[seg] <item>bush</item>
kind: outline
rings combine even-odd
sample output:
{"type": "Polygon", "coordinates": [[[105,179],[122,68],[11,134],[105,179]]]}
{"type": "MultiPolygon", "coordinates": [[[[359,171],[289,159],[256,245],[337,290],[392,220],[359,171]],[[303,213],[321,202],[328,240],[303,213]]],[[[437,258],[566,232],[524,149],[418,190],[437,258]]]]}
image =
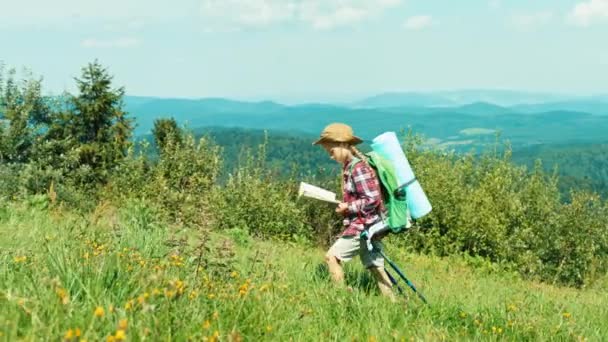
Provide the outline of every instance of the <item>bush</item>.
{"type": "Polygon", "coordinates": [[[303,238],[310,239],[312,235],[312,229],[306,223],[305,214],[301,207],[295,200],[297,193],[297,188],[292,180],[279,180],[273,172],[265,168],[265,157],[264,144],[257,155],[248,154],[243,165],[230,175],[226,185],[216,189],[213,204],[213,211],[216,216],[216,227],[220,229],[239,229],[247,231],[251,235],[264,238],[272,237],[286,240],[303,238]]]}
{"type": "Polygon", "coordinates": [[[586,193],[572,194],[572,203],[561,203],[557,176],[544,174],[540,161],[531,172],[511,162],[511,153],[508,148],[502,155],[487,153],[478,158],[472,155],[459,156],[434,150],[424,151],[406,144],[407,155],[419,179],[433,206],[431,214],[419,221],[404,241],[411,249],[444,255],[464,253],[513,266],[523,275],[561,284],[581,286],[591,282],[607,271],[607,235],[608,217],[605,206],[596,194],[586,193]]]}

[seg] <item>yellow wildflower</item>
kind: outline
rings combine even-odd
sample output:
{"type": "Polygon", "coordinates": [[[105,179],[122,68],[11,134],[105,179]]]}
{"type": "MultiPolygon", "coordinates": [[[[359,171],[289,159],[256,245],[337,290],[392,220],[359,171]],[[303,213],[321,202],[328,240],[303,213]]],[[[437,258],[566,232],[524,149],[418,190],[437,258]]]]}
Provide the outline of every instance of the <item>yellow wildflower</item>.
{"type": "Polygon", "coordinates": [[[115,342],[116,340],[114,336],[112,335],[111,335],[107,337],[106,342],[115,342]]]}
{"type": "Polygon", "coordinates": [[[270,333],[271,331],[272,333],[272,327],[271,325],[267,325],[266,328],[266,332],[270,333]]]}
{"type": "Polygon", "coordinates": [[[174,297],[175,296],[175,292],[174,291],[165,289],[164,291],[165,295],[166,298],[170,299],[174,297]]]}
{"type": "Polygon", "coordinates": [[[208,294],[207,298],[208,297],[209,299],[213,299],[217,296],[214,294],[208,294]]]}
{"type": "Polygon", "coordinates": [[[115,334],[115,340],[118,341],[122,341],[126,339],[126,335],[125,331],[120,329],[121,330],[117,330],[115,334]]]}
{"type": "Polygon", "coordinates": [[[102,306],[97,306],[94,312],[94,316],[100,318],[104,316],[105,315],[105,311],[102,306]]]}
{"type": "Polygon", "coordinates": [[[513,304],[509,304],[507,308],[508,311],[513,312],[517,311],[517,306],[516,306],[513,304]]]}
{"type": "Polygon", "coordinates": [[[70,340],[75,337],[74,330],[72,329],[70,329],[65,333],[64,338],[64,339],[69,340],[70,340]]]}
{"type": "Polygon", "coordinates": [[[121,319],[120,321],[119,319],[118,328],[119,330],[123,330],[126,331],[128,327],[128,320],[126,319],[121,319]]]}
{"type": "Polygon", "coordinates": [[[238,277],[238,272],[234,271],[233,272],[232,271],[230,275],[233,279],[234,278],[238,277]]]}
{"type": "Polygon", "coordinates": [[[27,260],[27,256],[15,256],[13,259],[15,263],[23,263],[27,260]]]}
{"type": "Polygon", "coordinates": [[[219,317],[219,313],[218,311],[214,311],[213,316],[214,319],[218,319],[219,317]]]}
{"type": "Polygon", "coordinates": [[[211,322],[209,320],[205,320],[205,322],[203,324],[203,329],[207,330],[211,326],[211,322]]]}
{"type": "Polygon", "coordinates": [[[125,310],[129,311],[130,310],[133,308],[134,301],[133,300],[129,300],[125,305],[125,310]]]}
{"type": "Polygon", "coordinates": [[[572,314],[568,312],[564,312],[563,315],[564,318],[566,319],[570,319],[572,315],[570,315],[572,314]]]}
{"type": "Polygon", "coordinates": [[[57,296],[58,296],[62,303],[62,304],[67,305],[69,302],[69,297],[66,289],[62,288],[57,288],[56,291],[57,296]]]}

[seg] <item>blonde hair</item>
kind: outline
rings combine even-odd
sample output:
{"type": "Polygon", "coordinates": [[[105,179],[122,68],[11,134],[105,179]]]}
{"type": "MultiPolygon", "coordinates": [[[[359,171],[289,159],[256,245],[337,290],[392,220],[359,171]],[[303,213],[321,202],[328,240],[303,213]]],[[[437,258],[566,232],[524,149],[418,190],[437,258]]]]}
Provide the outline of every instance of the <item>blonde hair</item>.
{"type": "Polygon", "coordinates": [[[354,145],[349,145],[349,148],[353,155],[364,162],[369,165],[368,160],[368,158],[354,145]]]}

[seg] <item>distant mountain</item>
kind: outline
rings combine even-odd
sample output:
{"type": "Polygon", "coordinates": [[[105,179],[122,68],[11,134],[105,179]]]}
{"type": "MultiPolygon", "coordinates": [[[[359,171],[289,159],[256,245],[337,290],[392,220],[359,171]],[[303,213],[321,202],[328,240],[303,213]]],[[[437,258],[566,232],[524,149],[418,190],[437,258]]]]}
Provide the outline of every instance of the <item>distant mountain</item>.
{"type": "Polygon", "coordinates": [[[554,102],[534,104],[523,104],[510,107],[515,111],[526,113],[535,113],[545,111],[551,111],[564,110],[586,112],[598,115],[608,115],[608,97],[592,97],[592,98],[558,102],[554,102]]]}
{"type": "Polygon", "coordinates": [[[453,108],[443,109],[451,111],[460,112],[475,115],[483,115],[487,116],[503,114],[517,114],[514,110],[486,102],[476,102],[474,103],[468,104],[453,108]]]}
{"type": "Polygon", "coordinates": [[[408,106],[415,107],[423,107],[446,106],[459,104],[442,96],[433,94],[409,92],[391,92],[381,94],[367,98],[353,104],[353,107],[364,108],[379,108],[402,107],[408,106]]]}
{"type": "Polygon", "coordinates": [[[388,92],[367,98],[353,104],[354,107],[373,108],[408,107],[434,107],[457,106],[481,102],[485,103],[489,103],[501,106],[510,106],[522,104],[534,104],[550,102],[567,101],[576,99],[576,97],[566,95],[505,90],[496,90],[472,89],[470,90],[440,91],[428,92],[388,92]]]}
{"type": "Polygon", "coordinates": [[[478,89],[470,89],[468,90],[442,91],[435,93],[458,104],[468,104],[478,102],[484,102],[502,106],[511,106],[521,104],[530,104],[563,101],[569,100],[575,97],[567,95],[548,93],[522,91],[506,90],[478,89]]]}
{"type": "Polygon", "coordinates": [[[264,115],[281,112],[287,107],[270,101],[252,102],[235,101],[221,98],[191,99],[173,99],[151,98],[133,97],[127,96],[125,99],[125,107],[126,111],[135,115],[137,119],[137,123],[136,134],[143,134],[148,133],[153,127],[154,120],[163,117],[172,117],[181,123],[189,123],[192,127],[207,126],[213,123],[208,121],[223,121],[217,116],[234,115],[242,115],[246,116],[259,115],[264,115]]]}
{"type": "Polygon", "coordinates": [[[594,115],[589,113],[569,110],[552,110],[535,113],[524,113],[490,103],[480,102],[460,106],[438,107],[357,108],[323,104],[308,104],[296,106],[287,106],[272,102],[246,102],[223,99],[204,99],[200,100],[127,98],[125,99],[127,111],[136,118],[137,127],[135,135],[148,134],[153,127],[154,120],[161,117],[174,117],[179,123],[192,129],[202,127],[238,127],[243,128],[277,130],[316,135],[329,123],[338,121],[350,124],[360,136],[368,140],[388,130],[400,132],[409,128],[443,146],[456,146],[461,150],[471,149],[475,145],[482,145],[494,143],[493,135],[486,132],[498,131],[515,146],[527,146],[544,143],[607,142],[608,116],[594,115]]]}

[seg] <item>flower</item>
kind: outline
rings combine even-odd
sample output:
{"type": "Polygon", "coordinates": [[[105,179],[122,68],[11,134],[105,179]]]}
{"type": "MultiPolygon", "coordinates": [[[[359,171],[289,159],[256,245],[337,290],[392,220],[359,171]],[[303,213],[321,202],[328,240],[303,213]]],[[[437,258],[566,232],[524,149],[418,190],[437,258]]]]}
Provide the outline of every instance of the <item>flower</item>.
{"type": "Polygon", "coordinates": [[[105,311],[102,306],[97,306],[94,312],[94,316],[100,318],[104,316],[105,315],[105,311]]]}
{"type": "Polygon", "coordinates": [[[15,256],[13,259],[15,263],[23,263],[27,260],[27,256],[15,256]]]}
{"type": "Polygon", "coordinates": [[[128,320],[126,319],[121,319],[120,321],[119,319],[118,328],[119,330],[123,330],[126,331],[128,326],[128,320]]]}
{"type": "Polygon", "coordinates": [[[55,291],[60,300],[61,300],[62,304],[67,305],[69,302],[69,297],[66,289],[59,287],[61,288],[57,288],[56,291],[55,291]]]}
{"type": "Polygon", "coordinates": [[[122,341],[126,339],[126,334],[124,330],[120,329],[116,331],[115,336],[115,340],[118,341],[122,341]]]}
{"type": "Polygon", "coordinates": [[[205,320],[205,322],[203,324],[203,329],[207,330],[211,325],[211,322],[209,320],[205,320]]]}
{"type": "Polygon", "coordinates": [[[564,318],[566,319],[570,319],[572,315],[570,315],[572,314],[568,312],[564,312],[563,315],[564,318]]]}
{"type": "Polygon", "coordinates": [[[65,333],[64,338],[64,339],[68,340],[72,340],[70,339],[74,338],[75,334],[73,329],[70,329],[65,333]]]}

